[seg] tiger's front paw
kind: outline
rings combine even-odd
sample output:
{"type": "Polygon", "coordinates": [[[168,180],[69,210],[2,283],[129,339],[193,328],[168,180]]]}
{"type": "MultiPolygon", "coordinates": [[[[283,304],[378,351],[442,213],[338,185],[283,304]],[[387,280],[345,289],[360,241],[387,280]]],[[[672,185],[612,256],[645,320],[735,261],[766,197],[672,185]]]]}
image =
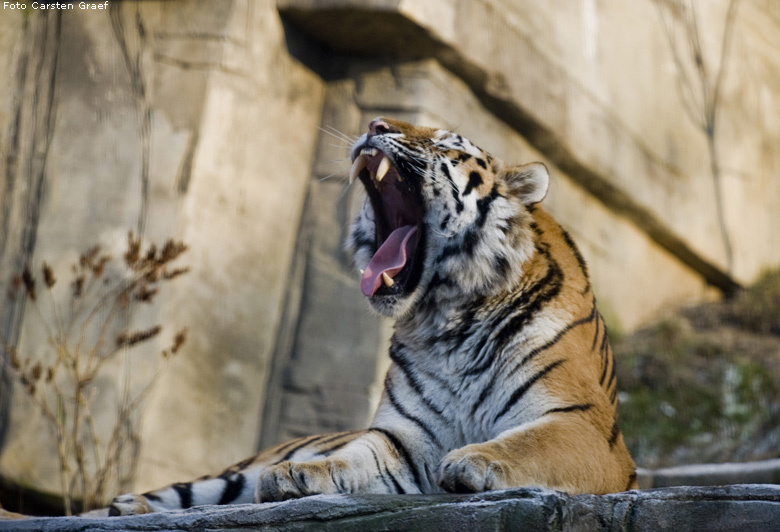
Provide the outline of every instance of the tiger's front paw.
{"type": "Polygon", "coordinates": [[[343,463],[335,460],[320,460],[313,462],[296,463],[290,462],[282,462],[266,469],[260,476],[256,485],[255,502],[263,502],[278,501],[318,494],[343,493],[349,493],[353,491],[348,478],[348,470],[343,463]]]}
{"type": "Polygon", "coordinates": [[[506,480],[506,466],[499,460],[492,457],[490,453],[480,450],[477,445],[470,445],[463,448],[452,451],[445,456],[440,463],[437,472],[437,483],[444,490],[453,493],[471,493],[508,487],[506,480]]]}

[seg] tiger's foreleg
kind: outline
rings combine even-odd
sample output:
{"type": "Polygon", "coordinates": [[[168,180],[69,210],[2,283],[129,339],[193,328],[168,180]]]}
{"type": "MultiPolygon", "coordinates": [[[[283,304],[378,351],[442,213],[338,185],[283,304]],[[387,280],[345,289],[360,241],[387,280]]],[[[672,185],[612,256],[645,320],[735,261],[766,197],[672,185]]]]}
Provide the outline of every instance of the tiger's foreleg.
{"type": "Polygon", "coordinates": [[[483,443],[471,444],[452,451],[443,458],[437,470],[437,482],[445,490],[451,492],[473,492],[514,487],[544,487],[570,493],[590,493],[599,494],[623,491],[635,487],[634,465],[619,434],[605,434],[587,420],[585,416],[567,412],[547,415],[534,421],[504,432],[496,438],[483,443]]]}
{"type": "Polygon", "coordinates": [[[374,428],[357,433],[356,437],[323,456],[307,461],[285,461],[267,468],[260,474],[255,493],[255,502],[277,501],[319,494],[346,493],[421,493],[425,486],[432,485],[426,474],[423,479],[417,468],[422,466],[413,460],[406,444],[397,434],[383,429],[374,428]]]}
{"type": "Polygon", "coordinates": [[[218,475],[202,477],[196,480],[172,484],[163,488],[140,494],[126,494],[115,498],[106,510],[106,515],[131,515],[188,508],[192,506],[205,504],[216,505],[252,503],[259,475],[267,468],[289,460],[302,461],[318,459],[346,441],[353,439],[353,432],[338,433],[317,435],[295,439],[265,450],[258,454],[231,466],[218,475]]]}

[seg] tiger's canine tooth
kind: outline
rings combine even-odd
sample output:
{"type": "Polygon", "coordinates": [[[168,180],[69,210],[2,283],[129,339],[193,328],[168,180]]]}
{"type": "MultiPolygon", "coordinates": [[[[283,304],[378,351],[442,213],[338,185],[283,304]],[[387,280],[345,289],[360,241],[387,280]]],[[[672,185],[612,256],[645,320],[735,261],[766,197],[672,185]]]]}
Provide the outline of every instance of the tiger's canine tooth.
{"type": "Polygon", "coordinates": [[[362,276],[365,272],[365,270],[361,269],[359,271],[361,275],[362,276]]]}
{"type": "Polygon", "coordinates": [[[386,174],[390,167],[390,161],[387,156],[383,156],[383,157],[377,169],[376,174],[376,182],[380,182],[386,174]]]}
{"type": "Polygon", "coordinates": [[[385,286],[392,287],[394,283],[393,279],[385,272],[382,272],[382,278],[384,282],[385,286]]]}
{"type": "Polygon", "coordinates": [[[359,175],[362,170],[366,167],[366,159],[361,153],[355,160],[351,168],[349,178],[350,186],[359,175]]]}

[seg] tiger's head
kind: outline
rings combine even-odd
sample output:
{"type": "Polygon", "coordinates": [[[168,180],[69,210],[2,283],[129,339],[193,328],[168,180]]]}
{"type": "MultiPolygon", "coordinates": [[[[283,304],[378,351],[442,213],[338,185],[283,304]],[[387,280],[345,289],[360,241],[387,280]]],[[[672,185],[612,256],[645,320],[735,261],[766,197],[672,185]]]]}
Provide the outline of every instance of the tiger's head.
{"type": "Polygon", "coordinates": [[[546,167],[539,162],[511,168],[458,134],[446,130],[414,126],[408,123],[387,118],[377,118],[370,123],[368,132],[360,137],[352,149],[350,181],[359,178],[368,194],[362,209],[352,224],[347,244],[361,273],[361,290],[375,310],[384,315],[397,318],[413,313],[418,304],[426,299],[433,304],[455,298],[468,298],[509,289],[520,280],[523,264],[534,254],[535,244],[529,208],[543,199],[547,192],[549,177],[546,167]]]}

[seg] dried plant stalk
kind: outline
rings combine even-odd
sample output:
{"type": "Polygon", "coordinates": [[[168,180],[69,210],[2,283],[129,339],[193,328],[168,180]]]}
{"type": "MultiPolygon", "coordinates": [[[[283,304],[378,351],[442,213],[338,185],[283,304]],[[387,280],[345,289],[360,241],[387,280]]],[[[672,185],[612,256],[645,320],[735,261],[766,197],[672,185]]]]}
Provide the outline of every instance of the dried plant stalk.
{"type": "Polygon", "coordinates": [[[734,260],[733,246],[728,230],[724,206],[723,173],[716,137],[722,90],[730,56],[739,0],[729,0],[725,18],[720,53],[714,75],[708,72],[702,47],[696,6],[694,0],[655,0],[676,68],[678,88],[684,109],[687,115],[706,137],[710,164],[710,172],[713,182],[717,220],[725,255],[728,271],[733,274],[734,260]],[[678,44],[673,24],[674,19],[679,21],[685,37],[683,44],[678,44]],[[664,16],[665,10],[671,13],[669,17],[664,16]]]}
{"type": "MultiPolygon", "coordinates": [[[[162,285],[188,272],[188,268],[171,265],[188,249],[183,243],[170,240],[159,249],[152,244],[143,252],[141,239],[130,233],[120,266],[98,246],[94,246],[80,256],[72,268],[67,312],[57,305],[53,292],[57,282],[54,270],[44,261],[38,280],[29,266],[14,278],[8,291],[8,298],[27,297],[47,331],[49,349],[42,358],[35,360],[18,352],[14,346],[5,345],[8,363],[24,389],[39,407],[52,432],[60,467],[60,484],[65,514],[70,515],[78,499],[82,512],[105,505],[107,493],[119,490],[132,479],[139,444],[138,419],[141,404],[159,375],[160,369],[134,393],[131,389],[127,361],[131,351],[159,336],[164,328],[158,324],[139,330],[128,330],[127,325],[135,305],[152,305],[162,285]],[[106,368],[106,364],[121,354],[125,377],[120,388],[116,414],[107,440],[102,439],[92,408],[98,394],[95,380],[106,368]],[[39,300],[38,287],[49,296],[51,310],[46,316],[39,300]]],[[[180,351],[187,339],[186,327],[174,334],[171,346],[161,350],[161,359],[165,362],[180,351]]]]}

